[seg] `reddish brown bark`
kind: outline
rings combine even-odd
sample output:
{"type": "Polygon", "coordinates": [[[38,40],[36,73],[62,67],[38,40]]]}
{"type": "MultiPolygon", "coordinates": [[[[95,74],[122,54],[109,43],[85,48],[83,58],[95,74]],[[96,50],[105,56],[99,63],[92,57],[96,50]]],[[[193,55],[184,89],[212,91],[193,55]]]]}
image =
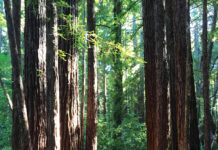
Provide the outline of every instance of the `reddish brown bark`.
{"type": "Polygon", "coordinates": [[[70,8],[61,8],[62,13],[67,16],[72,15],[71,22],[67,21],[60,17],[59,25],[61,32],[64,36],[65,39],[59,37],[59,49],[63,51],[67,56],[64,58],[59,58],[59,70],[60,82],[59,80],[60,86],[60,116],[61,116],[60,120],[61,142],[61,150],[80,150],[81,146],[81,132],[80,128],[79,99],[79,87],[78,74],[79,76],[78,69],[78,46],[77,48],[78,43],[77,34],[76,36],[77,31],[76,27],[78,22],[77,18],[78,16],[78,11],[77,0],[72,1],[70,0],[65,0],[65,2],[69,4],[70,8]],[[71,32],[75,34],[69,34],[70,30],[70,26],[74,27],[71,32]]]}
{"type": "Polygon", "coordinates": [[[26,6],[25,7],[25,34],[24,32],[25,52],[24,78],[25,86],[25,96],[27,104],[28,119],[30,126],[30,132],[32,144],[34,150],[45,150],[46,148],[46,117],[46,25],[44,21],[46,17],[46,6],[45,0],[41,0],[36,3],[30,2],[25,1],[26,6]]]}
{"type": "Polygon", "coordinates": [[[166,79],[166,69],[165,67],[163,53],[164,55],[164,11],[163,0],[156,0],[154,6],[154,10],[155,30],[155,69],[156,77],[155,81],[156,87],[156,106],[154,113],[156,122],[154,127],[155,127],[154,131],[153,131],[155,135],[157,135],[153,142],[154,144],[154,150],[163,150],[167,149],[168,144],[167,141],[168,128],[167,99],[167,85],[165,81],[166,79]]]}
{"type": "Polygon", "coordinates": [[[188,149],[188,121],[187,115],[188,109],[188,104],[185,99],[185,91],[186,71],[186,53],[187,49],[186,34],[187,21],[186,14],[186,0],[174,0],[173,3],[173,14],[174,14],[173,18],[174,22],[173,21],[174,37],[174,47],[175,53],[174,51],[175,61],[175,91],[176,109],[177,123],[178,143],[178,149],[181,150],[188,149]]]}
{"type": "Polygon", "coordinates": [[[155,112],[154,114],[156,107],[156,85],[155,81],[156,77],[156,73],[154,69],[155,67],[155,56],[154,52],[155,48],[155,39],[154,34],[155,36],[154,21],[154,1],[152,0],[143,0],[143,16],[144,36],[144,60],[146,61],[145,68],[145,81],[146,101],[146,115],[147,135],[147,149],[150,150],[154,150],[154,145],[153,141],[155,140],[156,136],[154,132],[153,131],[155,127],[154,127],[156,123],[155,116],[155,112]]]}
{"type": "Polygon", "coordinates": [[[178,150],[177,131],[176,112],[175,90],[175,69],[174,50],[174,41],[173,24],[173,11],[172,0],[166,0],[166,33],[167,47],[167,51],[169,67],[169,91],[170,89],[169,96],[170,114],[169,113],[170,117],[169,124],[171,125],[169,126],[170,130],[170,135],[169,148],[173,150],[178,150]]]}
{"type": "Polygon", "coordinates": [[[46,23],[46,37],[47,41],[46,44],[47,48],[46,59],[47,64],[46,65],[46,69],[47,89],[47,145],[46,149],[49,150],[60,150],[60,111],[59,90],[59,86],[58,65],[58,43],[57,24],[58,18],[57,11],[56,0],[47,0],[46,5],[46,14],[49,19],[46,23]]]}
{"type": "Polygon", "coordinates": [[[88,37],[88,89],[87,108],[87,115],[86,134],[86,145],[85,149],[88,150],[97,150],[97,68],[96,55],[95,38],[92,34],[94,33],[95,35],[95,17],[94,4],[94,0],[87,0],[87,25],[89,34],[88,37]]]}

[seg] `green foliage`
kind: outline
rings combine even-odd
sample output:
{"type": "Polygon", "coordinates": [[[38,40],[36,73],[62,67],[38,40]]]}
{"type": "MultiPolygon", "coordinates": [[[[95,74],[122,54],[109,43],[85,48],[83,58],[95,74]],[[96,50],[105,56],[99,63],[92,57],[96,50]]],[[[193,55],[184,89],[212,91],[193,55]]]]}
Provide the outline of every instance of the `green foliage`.
{"type": "Polygon", "coordinates": [[[118,128],[114,128],[112,123],[110,121],[109,123],[104,121],[101,119],[99,119],[98,128],[98,149],[105,150],[109,150],[113,148],[113,146],[116,146],[116,149],[123,150],[145,150],[146,144],[146,132],[145,123],[140,123],[138,122],[138,118],[133,115],[135,114],[129,114],[129,115],[125,117],[122,123],[118,128]],[[115,141],[113,136],[117,136],[117,137],[115,141]],[[121,132],[121,136],[118,136],[120,134],[121,132]]]}
{"type": "Polygon", "coordinates": [[[3,14],[0,12],[0,26],[1,28],[6,26],[6,21],[3,14]]]}
{"type": "Polygon", "coordinates": [[[62,7],[65,8],[71,8],[71,6],[66,2],[62,0],[56,2],[56,6],[60,8],[62,7]]]}
{"type": "MultiPolygon", "coordinates": [[[[2,89],[0,87],[0,149],[12,149],[10,148],[11,142],[11,134],[12,124],[11,115],[11,111],[9,107],[6,99],[2,89]]],[[[11,69],[10,56],[3,54],[0,53],[0,74],[2,78],[3,82],[8,93],[11,95],[11,69]]]]}

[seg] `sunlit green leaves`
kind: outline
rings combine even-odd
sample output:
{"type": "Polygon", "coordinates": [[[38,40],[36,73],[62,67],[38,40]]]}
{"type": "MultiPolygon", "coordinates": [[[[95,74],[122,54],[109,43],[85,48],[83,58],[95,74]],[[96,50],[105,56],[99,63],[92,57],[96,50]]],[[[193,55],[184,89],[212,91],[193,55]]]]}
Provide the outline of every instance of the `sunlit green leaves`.
{"type": "Polygon", "coordinates": [[[0,27],[2,28],[6,26],[6,21],[3,14],[1,12],[0,15],[0,27]]]}

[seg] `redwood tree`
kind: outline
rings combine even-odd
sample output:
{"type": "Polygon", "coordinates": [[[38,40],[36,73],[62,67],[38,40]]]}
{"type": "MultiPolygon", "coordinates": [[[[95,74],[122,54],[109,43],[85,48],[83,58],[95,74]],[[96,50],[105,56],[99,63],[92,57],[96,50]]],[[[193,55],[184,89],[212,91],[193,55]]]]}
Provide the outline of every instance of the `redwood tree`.
{"type": "Polygon", "coordinates": [[[173,8],[172,4],[173,0],[166,0],[166,34],[167,50],[169,69],[169,86],[170,90],[169,94],[170,112],[170,118],[169,123],[170,127],[170,139],[169,144],[171,149],[174,150],[178,150],[177,131],[176,113],[176,109],[175,92],[175,69],[174,50],[174,39],[173,24],[173,8]]]}
{"type": "Polygon", "coordinates": [[[147,150],[158,150],[167,149],[168,118],[167,111],[167,83],[163,81],[166,79],[166,73],[164,53],[164,13],[164,9],[163,0],[158,0],[154,1],[148,0],[143,0],[143,11],[144,19],[143,17],[144,25],[144,49],[146,65],[145,64],[146,98],[146,112],[147,134],[147,150]]]}
{"type": "Polygon", "coordinates": [[[86,144],[85,149],[88,150],[97,150],[97,102],[97,71],[96,52],[96,48],[95,44],[96,40],[95,35],[96,29],[95,19],[94,0],[87,0],[87,18],[88,36],[88,89],[87,108],[87,115],[86,134],[86,144]]]}
{"type": "Polygon", "coordinates": [[[187,12],[186,4],[186,0],[174,0],[172,4],[173,4],[173,21],[174,41],[174,47],[175,67],[175,94],[177,123],[178,143],[178,149],[181,150],[188,149],[188,119],[189,121],[187,112],[188,108],[188,103],[187,98],[185,101],[185,91],[186,71],[186,61],[187,43],[186,39],[187,35],[186,36],[187,19],[186,10],[187,12]]]}
{"type": "Polygon", "coordinates": [[[64,38],[59,37],[59,49],[63,51],[67,56],[64,58],[59,58],[59,73],[60,81],[59,79],[60,89],[60,116],[61,116],[60,120],[61,142],[61,149],[66,150],[64,149],[75,150],[79,150],[81,145],[80,125],[79,102],[79,98],[78,67],[78,44],[77,29],[76,29],[78,22],[78,6],[77,0],[72,1],[70,0],[64,0],[70,7],[64,7],[60,8],[61,13],[67,18],[67,16],[69,20],[64,20],[61,16],[59,19],[59,25],[60,31],[64,36],[64,38]],[[70,26],[73,26],[72,30],[70,30],[70,26]]]}
{"type": "Polygon", "coordinates": [[[46,26],[47,27],[46,32],[46,40],[47,38],[46,47],[47,47],[46,60],[47,64],[46,65],[46,69],[47,89],[47,147],[45,147],[49,150],[59,150],[60,148],[60,122],[59,115],[60,111],[59,96],[59,86],[58,65],[58,37],[57,24],[58,18],[57,11],[56,0],[47,0],[46,5],[46,13],[48,20],[46,26]]]}
{"type": "Polygon", "coordinates": [[[152,131],[156,128],[154,126],[156,122],[155,117],[155,112],[154,114],[156,107],[156,96],[155,98],[156,92],[156,85],[155,81],[156,77],[156,71],[154,70],[155,66],[155,53],[153,52],[155,49],[155,30],[154,25],[155,27],[154,18],[154,1],[152,0],[143,0],[143,14],[144,44],[144,60],[146,61],[145,66],[145,77],[146,105],[146,114],[147,134],[147,149],[150,150],[154,150],[154,144],[153,142],[156,137],[155,133],[152,131]]]}
{"type": "MultiPolygon", "coordinates": [[[[7,0],[4,0],[7,24],[9,41],[11,54],[12,72],[12,99],[13,103],[12,120],[12,149],[15,150],[27,149],[30,150],[32,149],[31,146],[29,129],[29,125],[28,121],[26,103],[24,94],[24,90],[22,78],[20,50],[19,44],[20,42],[18,37],[15,36],[20,35],[20,29],[15,29],[15,22],[18,23],[16,26],[20,27],[20,8],[15,8],[16,14],[12,13],[11,6],[11,1],[7,0]],[[13,15],[16,15],[16,21],[14,21],[15,16],[13,15]]],[[[20,2],[19,0],[17,1],[13,1],[15,7],[20,7],[20,2]]]]}
{"type": "Polygon", "coordinates": [[[28,118],[30,126],[30,132],[32,144],[34,150],[46,150],[46,120],[47,122],[46,115],[46,24],[44,20],[46,19],[46,6],[45,0],[41,0],[33,3],[26,0],[25,3],[25,29],[24,38],[25,46],[24,77],[25,95],[27,106],[28,118]]]}
{"type": "Polygon", "coordinates": [[[165,38],[164,31],[164,7],[163,0],[155,0],[154,9],[155,32],[155,57],[152,59],[155,59],[155,70],[156,76],[155,80],[156,88],[156,98],[154,102],[156,102],[156,107],[154,111],[155,118],[152,118],[157,122],[153,125],[155,128],[153,131],[156,136],[153,142],[154,144],[154,150],[162,150],[167,149],[168,143],[167,144],[168,124],[168,117],[167,110],[168,112],[167,99],[167,84],[166,79],[167,81],[166,74],[166,69],[164,55],[164,36],[165,38]]]}

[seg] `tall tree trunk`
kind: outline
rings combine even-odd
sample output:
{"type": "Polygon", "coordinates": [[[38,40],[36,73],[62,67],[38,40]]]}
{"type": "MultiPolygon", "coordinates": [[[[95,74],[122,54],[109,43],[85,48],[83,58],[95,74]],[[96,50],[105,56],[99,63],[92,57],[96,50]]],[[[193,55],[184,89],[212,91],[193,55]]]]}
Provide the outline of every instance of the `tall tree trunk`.
{"type": "Polygon", "coordinates": [[[188,139],[190,147],[190,150],[200,150],[200,144],[199,135],[198,124],[197,109],[197,105],[195,93],[194,78],[193,66],[193,62],[191,48],[191,42],[190,23],[190,0],[188,0],[187,7],[187,48],[186,68],[186,102],[188,102],[189,106],[187,109],[186,115],[188,115],[187,117],[189,124],[188,135],[189,139],[188,139]]]}
{"type": "Polygon", "coordinates": [[[169,70],[169,82],[170,92],[169,96],[170,110],[170,121],[169,119],[170,125],[170,147],[173,150],[178,150],[177,131],[176,113],[176,109],[175,92],[175,69],[174,50],[174,41],[173,24],[173,11],[172,0],[166,0],[166,31],[167,49],[168,56],[169,70]]]}
{"type": "Polygon", "coordinates": [[[81,150],[81,134],[80,125],[79,102],[79,97],[78,64],[78,43],[77,30],[76,28],[78,24],[78,1],[76,0],[73,1],[69,0],[64,0],[70,7],[65,7],[61,8],[63,14],[67,16],[71,15],[71,19],[67,21],[60,17],[60,26],[59,26],[64,37],[59,39],[59,49],[65,53],[66,57],[59,59],[59,74],[60,78],[59,82],[60,86],[60,117],[61,115],[60,121],[61,143],[61,150],[81,150]],[[74,34],[70,34],[70,32],[74,34]]]}
{"type": "Polygon", "coordinates": [[[95,34],[96,30],[95,29],[96,25],[95,20],[94,0],[87,0],[87,18],[88,36],[88,90],[87,109],[87,115],[86,134],[86,150],[97,150],[97,70],[96,51],[95,41],[96,42],[95,36],[91,35],[94,34],[95,34]]]}
{"type": "Polygon", "coordinates": [[[58,65],[58,43],[57,22],[57,16],[58,18],[57,11],[56,0],[47,0],[46,5],[46,14],[49,19],[47,22],[46,27],[47,27],[46,36],[47,41],[46,44],[47,48],[46,59],[47,64],[46,65],[47,90],[47,150],[59,150],[60,148],[60,120],[59,115],[60,111],[59,96],[59,86],[58,65]]]}
{"type": "Polygon", "coordinates": [[[146,115],[147,135],[147,149],[150,150],[154,150],[154,141],[156,137],[156,135],[154,132],[156,122],[155,117],[155,113],[152,112],[156,112],[156,85],[155,81],[156,77],[156,71],[154,70],[155,66],[155,53],[153,52],[155,49],[155,30],[154,25],[155,27],[154,18],[154,1],[152,0],[143,0],[143,14],[144,44],[144,59],[146,63],[145,66],[145,77],[146,105],[146,115]]]}
{"type": "Polygon", "coordinates": [[[204,107],[204,136],[205,150],[211,150],[211,141],[210,136],[211,132],[210,127],[210,109],[209,92],[209,60],[207,46],[208,45],[207,42],[207,0],[203,0],[203,28],[202,43],[203,55],[202,55],[203,73],[203,89],[204,107]]]}
{"type": "MultiPolygon", "coordinates": [[[[114,74],[114,89],[116,89],[112,92],[114,92],[113,97],[113,115],[116,127],[120,125],[122,123],[123,113],[123,93],[122,76],[123,76],[122,71],[121,53],[119,49],[115,47],[114,51],[113,60],[114,62],[113,66],[114,74]]],[[[115,40],[115,44],[120,45],[121,43],[121,24],[120,20],[121,14],[122,1],[120,0],[114,0],[114,22],[115,20],[114,26],[115,40]]]]}
{"type": "Polygon", "coordinates": [[[178,144],[178,149],[181,150],[187,150],[189,149],[188,140],[188,117],[188,113],[187,115],[188,109],[188,104],[185,99],[185,90],[186,70],[186,54],[187,50],[186,33],[187,21],[186,16],[187,12],[186,5],[186,0],[174,0],[173,3],[173,20],[174,38],[174,42],[175,70],[175,92],[176,108],[177,124],[178,144]]]}
{"type": "Polygon", "coordinates": [[[16,41],[18,52],[19,57],[21,58],[21,46],[20,48],[21,40],[21,0],[12,0],[12,9],[13,7],[12,11],[14,23],[15,26],[16,24],[15,33],[16,37],[16,41]]]}
{"type": "Polygon", "coordinates": [[[24,35],[25,49],[24,82],[25,90],[25,95],[27,106],[28,118],[30,126],[30,133],[32,145],[34,150],[46,150],[46,119],[47,121],[46,114],[46,24],[44,20],[46,19],[46,6],[45,0],[41,0],[36,2],[29,2],[26,0],[25,3],[25,31],[24,35]]]}
{"type": "MultiPolygon", "coordinates": [[[[21,60],[19,56],[19,50],[17,46],[17,42],[19,42],[16,38],[15,26],[12,13],[10,1],[6,0],[4,0],[5,6],[6,17],[8,30],[9,41],[12,60],[11,58],[12,68],[12,96],[13,104],[14,108],[12,114],[12,121],[13,119],[12,126],[12,149],[15,150],[22,150],[20,149],[27,150],[32,150],[31,146],[29,128],[27,113],[24,91],[21,73],[21,60]]],[[[18,18],[20,16],[20,12],[18,12],[17,16],[18,18]]]]}
{"type": "Polygon", "coordinates": [[[157,135],[153,142],[154,142],[154,150],[162,150],[167,149],[168,143],[167,144],[168,124],[168,117],[167,110],[168,112],[167,105],[167,83],[164,81],[166,76],[166,69],[165,67],[163,53],[164,55],[164,9],[163,0],[156,0],[154,6],[154,10],[155,30],[155,59],[155,67],[156,77],[155,81],[156,85],[156,98],[155,103],[156,101],[156,107],[153,113],[154,113],[156,122],[154,126],[155,127],[154,134],[157,135]]]}

